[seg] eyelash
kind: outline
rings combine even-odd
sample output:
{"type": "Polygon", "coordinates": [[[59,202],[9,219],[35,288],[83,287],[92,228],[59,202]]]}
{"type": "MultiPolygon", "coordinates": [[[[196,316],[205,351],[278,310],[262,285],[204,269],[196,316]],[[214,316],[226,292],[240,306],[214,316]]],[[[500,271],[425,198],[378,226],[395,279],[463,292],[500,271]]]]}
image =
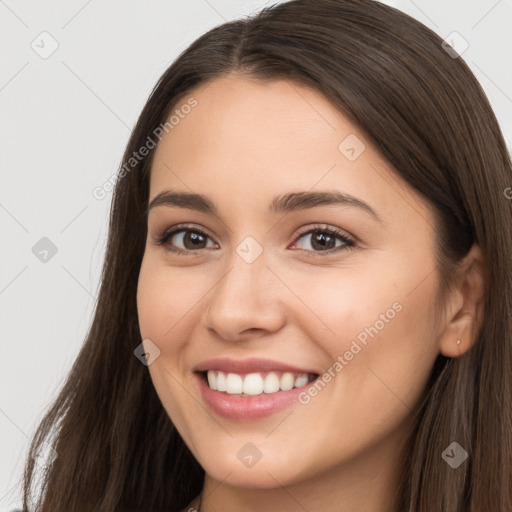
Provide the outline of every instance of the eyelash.
{"type": "MultiPolygon", "coordinates": [[[[315,225],[315,226],[297,234],[295,241],[301,238],[302,236],[316,232],[326,233],[337,238],[341,239],[344,244],[343,246],[329,249],[325,251],[315,251],[303,249],[298,249],[320,256],[328,255],[339,252],[343,250],[349,250],[355,248],[355,242],[342,232],[336,229],[322,226],[323,225],[315,225]]],[[[171,248],[168,242],[173,236],[183,231],[195,233],[207,238],[211,238],[207,233],[195,227],[186,225],[178,225],[166,231],[156,239],[153,243],[159,246],[167,246],[166,249],[178,255],[195,256],[207,249],[206,248],[195,250],[196,251],[171,248]]]]}

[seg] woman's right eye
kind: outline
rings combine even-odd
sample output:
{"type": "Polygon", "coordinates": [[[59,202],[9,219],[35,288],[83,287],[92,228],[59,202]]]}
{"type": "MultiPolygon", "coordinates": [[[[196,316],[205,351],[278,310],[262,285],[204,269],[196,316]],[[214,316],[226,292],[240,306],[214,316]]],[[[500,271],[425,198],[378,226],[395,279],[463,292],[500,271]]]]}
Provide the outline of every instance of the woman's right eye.
{"type": "Polygon", "coordinates": [[[204,243],[205,239],[211,239],[206,233],[196,228],[187,228],[182,226],[180,227],[165,231],[162,235],[160,235],[154,243],[157,245],[165,246],[167,250],[180,254],[187,254],[199,251],[207,247],[197,247],[204,243]],[[174,237],[178,243],[185,245],[184,249],[176,248],[175,243],[171,241],[174,237]],[[189,243],[189,247],[185,246],[189,243]]]}

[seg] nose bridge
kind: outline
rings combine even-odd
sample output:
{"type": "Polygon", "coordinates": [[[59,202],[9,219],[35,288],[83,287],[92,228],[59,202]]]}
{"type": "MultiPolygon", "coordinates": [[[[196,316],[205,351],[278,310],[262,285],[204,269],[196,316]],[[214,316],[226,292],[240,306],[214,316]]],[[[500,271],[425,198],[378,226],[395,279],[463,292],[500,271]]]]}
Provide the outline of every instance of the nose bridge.
{"type": "Polygon", "coordinates": [[[215,288],[212,298],[217,298],[227,305],[231,302],[238,305],[243,300],[243,307],[255,307],[261,302],[267,302],[261,295],[264,291],[264,284],[268,276],[267,259],[262,246],[252,237],[247,237],[234,248],[227,261],[227,270],[224,276],[215,288]]]}
{"type": "Polygon", "coordinates": [[[227,263],[226,270],[217,285],[212,289],[208,299],[208,305],[205,317],[207,326],[213,329],[226,339],[235,339],[244,331],[250,329],[257,329],[272,330],[278,328],[282,318],[283,313],[280,309],[275,297],[268,296],[269,280],[274,276],[267,267],[268,259],[263,247],[255,238],[248,236],[233,248],[227,263]]]}

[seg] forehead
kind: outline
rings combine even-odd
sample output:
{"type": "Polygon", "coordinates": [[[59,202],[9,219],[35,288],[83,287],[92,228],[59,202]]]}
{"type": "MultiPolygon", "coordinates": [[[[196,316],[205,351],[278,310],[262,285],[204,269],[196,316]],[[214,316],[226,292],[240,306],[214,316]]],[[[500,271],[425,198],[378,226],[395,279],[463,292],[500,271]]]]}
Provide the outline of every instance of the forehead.
{"type": "MultiPolygon", "coordinates": [[[[157,157],[165,152],[167,156],[173,156],[176,165],[183,160],[199,162],[206,158],[216,157],[215,167],[227,167],[223,163],[244,158],[245,167],[261,167],[260,163],[272,159],[275,163],[270,170],[277,168],[278,164],[293,160],[299,157],[314,161],[318,155],[311,151],[313,146],[320,145],[319,149],[329,149],[331,154],[339,152],[337,146],[332,143],[355,131],[351,123],[337,112],[334,108],[319,92],[285,80],[262,82],[232,75],[217,79],[192,91],[189,96],[196,100],[197,105],[175,125],[164,138],[157,149],[157,157]]],[[[185,97],[175,107],[173,111],[179,110],[189,97],[185,97]]]]}
{"type": "Polygon", "coordinates": [[[278,80],[263,82],[234,75],[228,75],[196,88],[175,105],[172,129],[165,133],[157,147],[151,173],[150,188],[150,200],[163,190],[175,189],[207,195],[217,203],[236,203],[241,207],[259,203],[294,190],[333,189],[365,198],[383,212],[392,212],[396,207],[422,209],[427,217],[429,208],[408,184],[398,176],[391,166],[380,154],[364,133],[318,91],[287,80],[278,80]],[[192,97],[196,104],[192,109],[181,109],[192,97]]]}

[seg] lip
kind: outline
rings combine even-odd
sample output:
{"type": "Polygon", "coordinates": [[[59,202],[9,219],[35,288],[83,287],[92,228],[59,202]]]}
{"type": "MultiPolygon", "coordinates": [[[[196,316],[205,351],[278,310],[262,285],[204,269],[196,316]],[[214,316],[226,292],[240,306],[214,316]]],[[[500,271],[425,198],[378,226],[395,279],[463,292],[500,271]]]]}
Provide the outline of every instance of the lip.
{"type": "Polygon", "coordinates": [[[229,394],[211,389],[206,381],[203,373],[197,371],[193,374],[197,382],[203,400],[210,410],[222,417],[233,420],[248,421],[266,417],[286,408],[287,407],[298,401],[298,396],[314,383],[314,381],[308,383],[303,386],[286,391],[278,391],[274,393],[264,393],[260,395],[252,396],[229,395],[229,394]]]}
{"type": "Polygon", "coordinates": [[[201,362],[192,369],[196,372],[203,372],[209,370],[216,370],[241,374],[276,371],[299,373],[313,373],[318,374],[319,372],[313,369],[307,368],[301,368],[277,361],[260,358],[250,358],[241,360],[237,360],[230,358],[216,358],[201,362]]]}

